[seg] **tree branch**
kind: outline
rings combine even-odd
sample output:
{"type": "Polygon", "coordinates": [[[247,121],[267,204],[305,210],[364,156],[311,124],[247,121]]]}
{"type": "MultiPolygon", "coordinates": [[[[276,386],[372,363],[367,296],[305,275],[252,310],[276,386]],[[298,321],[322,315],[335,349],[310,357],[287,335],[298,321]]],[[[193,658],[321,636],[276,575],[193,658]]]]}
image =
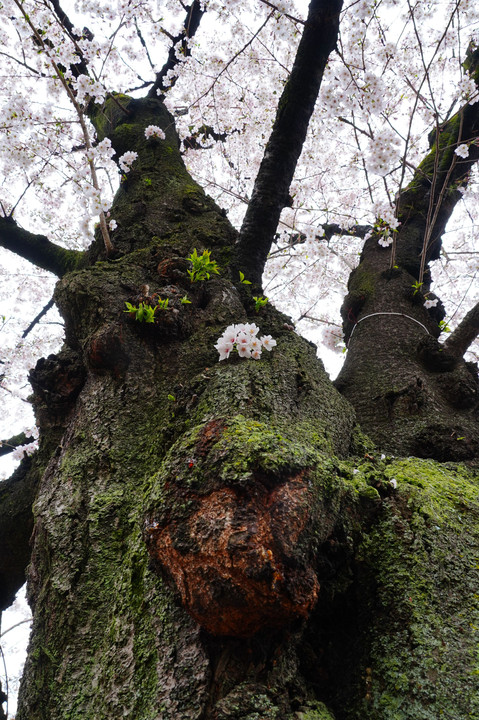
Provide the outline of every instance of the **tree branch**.
{"type": "Polygon", "coordinates": [[[199,0],[195,0],[192,4],[185,8],[187,13],[182,30],[176,37],[172,38],[172,43],[168,55],[168,59],[156,77],[155,81],[147,94],[150,98],[159,96],[163,100],[163,93],[175,84],[177,78],[173,78],[167,86],[164,82],[170,70],[173,70],[181,61],[178,56],[180,54],[186,59],[191,53],[188,43],[188,39],[192,38],[198,29],[200,22],[205,10],[201,8],[201,4],[199,0]],[[177,46],[181,43],[180,47],[177,46]]]}
{"type": "Polygon", "coordinates": [[[0,458],[3,455],[7,455],[12,452],[21,445],[27,445],[33,441],[33,437],[27,437],[24,432],[17,435],[15,435],[7,440],[0,440],[0,458]]]}
{"type": "Polygon", "coordinates": [[[282,209],[289,204],[289,189],[306,136],[309,123],[319,91],[325,67],[330,53],[335,48],[339,27],[339,17],[343,0],[311,0],[304,30],[290,76],[285,86],[279,102],[275,121],[255,183],[251,199],[243,223],[236,248],[236,265],[259,287],[263,270],[276,231],[282,209]]]}
{"type": "Polygon", "coordinates": [[[293,22],[298,23],[305,26],[305,21],[302,20],[285,12],[283,9],[279,9],[277,5],[267,0],[261,0],[259,1],[276,11],[293,22]]]}
{"type": "Polygon", "coordinates": [[[210,93],[223,74],[227,72],[230,66],[235,62],[237,58],[243,54],[246,50],[260,34],[264,28],[273,16],[275,11],[272,11],[262,23],[258,29],[253,33],[251,35],[247,42],[223,65],[219,73],[215,75],[214,79],[206,90],[199,96],[194,99],[190,105],[191,106],[198,104],[200,100],[210,93]]]}
{"type": "MultiPolygon", "coordinates": [[[[350,228],[342,228],[339,224],[333,223],[321,225],[323,231],[323,235],[314,235],[314,239],[318,241],[325,240],[329,243],[333,236],[347,236],[363,238],[369,233],[372,233],[374,228],[370,225],[356,225],[350,228]]],[[[305,233],[291,232],[287,234],[287,246],[294,246],[306,242],[307,238],[305,233]]],[[[277,244],[284,233],[275,233],[274,240],[277,244]]]]}
{"type": "MultiPolygon", "coordinates": [[[[479,134],[479,101],[473,104],[465,103],[450,119],[435,128],[429,135],[430,151],[418,167],[411,182],[400,194],[397,200],[397,216],[401,224],[397,249],[397,260],[398,264],[406,264],[413,274],[420,276],[414,265],[424,267],[429,261],[438,258],[441,244],[441,236],[450,217],[462,195],[461,190],[467,186],[470,170],[479,159],[479,147],[475,142],[479,134]],[[409,257],[405,263],[401,255],[401,240],[408,226],[413,228],[414,238],[409,237],[414,243],[414,247],[405,243],[403,247],[409,257]],[[455,150],[463,144],[468,146],[468,156],[464,158],[456,154],[455,150]],[[412,255],[416,256],[418,262],[411,262],[412,255]]],[[[464,65],[479,87],[479,49],[469,49],[464,65]]]]}
{"type": "Polygon", "coordinates": [[[77,268],[85,256],[85,252],[65,249],[53,243],[46,237],[42,235],[37,235],[21,228],[17,224],[11,217],[0,217],[0,246],[24,258],[38,267],[51,272],[60,277],[77,268]]]}
{"type": "MultiPolygon", "coordinates": [[[[77,77],[81,74],[89,75],[87,63],[86,62],[78,47],[77,42],[80,38],[73,31],[74,27],[70,19],[60,4],[59,0],[49,0],[50,3],[58,20],[67,33],[70,38],[75,44],[79,59],[79,62],[71,65],[70,68],[74,76],[77,77]]],[[[83,33],[91,40],[93,39],[92,33],[85,27],[83,33]]]]}
{"type": "Polygon", "coordinates": [[[33,442],[34,438],[30,436],[31,437],[27,437],[23,432],[14,436],[13,436],[7,440],[0,441],[0,457],[8,454],[13,451],[18,447],[33,442]]]}
{"type": "Polygon", "coordinates": [[[42,317],[53,307],[54,303],[53,296],[48,302],[36,316],[22,334],[22,339],[26,338],[27,336],[32,330],[42,317]]]}
{"type": "Polygon", "coordinates": [[[369,233],[373,231],[373,227],[369,225],[355,225],[350,228],[342,228],[340,225],[333,223],[321,225],[324,231],[324,236],[329,241],[334,235],[343,236],[348,236],[364,238],[369,233]]]}
{"type": "Polygon", "coordinates": [[[210,126],[204,124],[187,137],[183,138],[183,144],[186,149],[194,149],[199,150],[211,148],[211,145],[206,146],[203,144],[209,137],[215,142],[225,142],[230,135],[241,132],[236,128],[228,132],[223,132],[221,133],[216,131],[210,126]]]}
{"type": "Polygon", "coordinates": [[[450,352],[457,357],[462,357],[469,347],[479,334],[479,301],[466,315],[456,328],[444,343],[444,347],[450,352]]]}

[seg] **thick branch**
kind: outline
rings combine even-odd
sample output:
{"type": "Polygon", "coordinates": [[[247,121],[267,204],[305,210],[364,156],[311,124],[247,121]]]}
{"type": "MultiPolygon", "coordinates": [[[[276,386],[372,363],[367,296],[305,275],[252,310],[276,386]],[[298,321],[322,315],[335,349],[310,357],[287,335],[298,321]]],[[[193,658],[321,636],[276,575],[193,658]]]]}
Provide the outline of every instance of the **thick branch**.
{"type": "MultiPolygon", "coordinates": [[[[397,215],[401,223],[398,245],[398,264],[409,266],[410,271],[414,273],[412,257],[418,258],[424,251],[422,267],[430,260],[438,257],[440,248],[441,236],[450,217],[462,195],[461,191],[467,184],[471,168],[479,159],[479,146],[474,142],[479,134],[479,101],[473,104],[465,103],[455,115],[431,132],[429,137],[430,151],[418,167],[412,181],[399,197],[397,215]],[[464,159],[454,151],[461,145],[468,145],[468,155],[464,159]],[[409,228],[413,229],[406,239],[406,243],[402,243],[404,234],[409,228]],[[401,256],[401,244],[407,256],[406,263],[401,256]]],[[[479,50],[469,51],[465,65],[479,88],[479,50]]]]}
{"type": "Polygon", "coordinates": [[[174,85],[176,81],[176,78],[171,79],[168,85],[164,82],[170,70],[173,70],[182,61],[181,57],[185,58],[191,54],[188,43],[188,39],[192,38],[198,29],[200,22],[205,10],[201,8],[201,4],[199,0],[195,0],[192,4],[186,8],[187,13],[183,27],[181,31],[176,37],[172,38],[172,43],[168,55],[168,59],[156,77],[155,81],[148,94],[149,97],[156,97],[174,85]]]}
{"type": "Polygon", "coordinates": [[[33,442],[34,438],[32,437],[27,437],[23,432],[14,436],[13,436],[7,440],[0,441],[0,457],[8,454],[14,451],[17,447],[33,442]]]}
{"type": "Polygon", "coordinates": [[[80,251],[68,250],[53,243],[45,236],[34,234],[19,227],[11,217],[0,217],[0,246],[24,258],[38,267],[51,272],[60,277],[79,266],[85,254],[80,251]]]}
{"type": "Polygon", "coordinates": [[[350,228],[344,228],[337,224],[332,223],[322,225],[324,236],[328,241],[334,236],[347,236],[363,238],[374,229],[369,225],[355,225],[350,228]]]}
{"type": "Polygon", "coordinates": [[[318,94],[327,60],[336,44],[342,0],[311,0],[308,16],[290,76],[284,88],[279,104],[275,121],[256,180],[251,199],[243,222],[237,247],[237,264],[256,285],[260,285],[263,270],[276,230],[282,209],[289,204],[289,189],[306,136],[309,123],[318,94]]]}
{"type": "Polygon", "coordinates": [[[202,125],[190,135],[182,140],[185,149],[192,149],[199,150],[211,148],[211,145],[206,146],[204,143],[210,138],[215,142],[225,142],[230,135],[241,131],[238,129],[234,129],[229,132],[223,132],[221,133],[214,130],[214,128],[208,125],[202,125]]]}
{"type": "Polygon", "coordinates": [[[30,538],[33,526],[33,518],[32,507],[35,496],[37,481],[37,475],[33,468],[32,458],[28,457],[22,461],[20,465],[10,478],[0,483],[0,611],[6,609],[13,601],[16,593],[25,581],[25,571],[30,555],[30,538]]]}
{"type": "Polygon", "coordinates": [[[444,344],[445,348],[450,352],[457,357],[463,356],[471,344],[479,334],[479,301],[466,315],[454,331],[448,338],[444,344]]]}

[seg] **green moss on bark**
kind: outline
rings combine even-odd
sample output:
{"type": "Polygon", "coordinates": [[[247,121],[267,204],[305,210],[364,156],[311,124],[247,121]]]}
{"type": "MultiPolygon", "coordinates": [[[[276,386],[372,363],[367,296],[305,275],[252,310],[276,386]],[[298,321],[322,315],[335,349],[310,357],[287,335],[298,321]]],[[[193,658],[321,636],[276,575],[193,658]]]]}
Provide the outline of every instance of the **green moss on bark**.
{"type": "Polygon", "coordinates": [[[473,718],[479,714],[478,670],[479,580],[479,484],[477,472],[462,466],[448,465],[410,458],[406,460],[390,460],[377,474],[377,482],[383,498],[376,522],[361,534],[355,561],[360,569],[359,578],[362,596],[358,606],[364,625],[360,633],[364,653],[361,670],[357,675],[357,697],[340,716],[350,719],[366,716],[371,720],[435,720],[440,717],[473,718]],[[397,489],[384,495],[385,482],[397,482],[397,489]]]}
{"type": "Polygon", "coordinates": [[[87,379],[62,420],[65,433],[60,441],[45,422],[45,448],[55,440],[56,449],[45,472],[35,506],[35,527],[29,591],[35,608],[34,629],[20,703],[19,720],[75,720],[87,717],[130,717],[140,720],[247,719],[314,720],[351,720],[422,720],[478,716],[477,662],[477,473],[462,467],[423,461],[379,458],[364,440],[353,434],[354,412],[330,383],[312,347],[288,328],[284,317],[268,306],[258,322],[263,333],[274,335],[278,346],[258,362],[236,358],[220,363],[213,344],[230,322],[255,321],[248,304],[226,277],[235,234],[218,209],[190,179],[178,154],[175,131],[168,129],[166,141],[151,143],[144,138],[144,126],[171,120],[159,102],[121,99],[130,114],[113,105],[96,121],[99,136],[108,131],[118,153],[136,147],[139,156],[115,200],[114,213],[120,222],[116,243],[123,256],[68,274],[57,287],[57,298],[66,320],[67,342],[79,355],[87,379]],[[299,538],[291,560],[311,558],[321,586],[318,603],[308,620],[246,640],[208,638],[179,605],[164,581],[150,570],[142,532],[147,512],[171,513],[188,511],[189,491],[199,495],[227,485],[241,488],[259,481],[268,488],[292,474],[306,484],[314,519],[299,538]],[[124,314],[124,307],[145,285],[172,298],[190,288],[192,304],[168,316],[172,322],[143,327],[124,314]],[[224,275],[194,288],[184,272],[185,258],[193,248],[213,250],[224,275]],[[348,460],[350,449],[361,449],[362,457],[348,460]]]}

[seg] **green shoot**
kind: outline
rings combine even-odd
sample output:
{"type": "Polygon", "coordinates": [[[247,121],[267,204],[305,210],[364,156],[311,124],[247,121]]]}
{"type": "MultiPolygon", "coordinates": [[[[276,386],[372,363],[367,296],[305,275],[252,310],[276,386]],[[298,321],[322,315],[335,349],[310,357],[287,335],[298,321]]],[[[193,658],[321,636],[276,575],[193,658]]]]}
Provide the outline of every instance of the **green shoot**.
{"type": "Polygon", "coordinates": [[[245,284],[251,284],[251,282],[245,279],[244,273],[243,273],[240,271],[239,270],[240,283],[245,284]]]}
{"type": "Polygon", "coordinates": [[[138,307],[137,307],[128,302],[124,302],[127,308],[124,312],[130,314],[134,314],[136,320],[140,322],[153,323],[154,319],[155,308],[152,307],[142,302],[141,301],[138,307]]]}
{"type": "Polygon", "coordinates": [[[255,311],[257,312],[268,303],[268,299],[267,297],[259,296],[260,297],[253,296],[253,300],[255,301],[255,311]]]}
{"type": "Polygon", "coordinates": [[[198,256],[196,247],[188,258],[192,264],[192,269],[187,271],[192,283],[206,280],[210,278],[211,273],[219,274],[219,268],[216,262],[211,260],[210,255],[210,251],[205,250],[201,256],[198,256]]]}

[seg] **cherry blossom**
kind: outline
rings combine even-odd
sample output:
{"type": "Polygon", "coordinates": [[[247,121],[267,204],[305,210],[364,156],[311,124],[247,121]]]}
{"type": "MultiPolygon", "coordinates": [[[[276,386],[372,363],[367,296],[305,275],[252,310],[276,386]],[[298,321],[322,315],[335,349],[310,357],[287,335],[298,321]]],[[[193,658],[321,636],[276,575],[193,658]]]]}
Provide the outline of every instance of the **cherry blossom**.
{"type": "Polygon", "coordinates": [[[455,154],[462,158],[467,158],[469,155],[469,149],[467,145],[465,144],[461,144],[454,150],[455,154]]]}
{"type": "Polygon", "coordinates": [[[156,137],[160,139],[165,139],[165,134],[163,130],[159,127],[154,125],[149,125],[145,130],[145,137],[148,139],[152,137],[156,137]]]}
{"type": "Polygon", "coordinates": [[[220,361],[228,359],[231,353],[236,350],[239,356],[245,358],[252,358],[256,360],[260,360],[263,349],[270,351],[276,346],[276,342],[271,335],[266,335],[261,337],[257,337],[261,329],[254,323],[229,325],[218,340],[214,347],[218,350],[220,361]]]}
{"type": "Polygon", "coordinates": [[[133,163],[137,159],[138,155],[136,151],[128,151],[119,157],[118,163],[120,167],[125,173],[129,172],[133,163]]]}

